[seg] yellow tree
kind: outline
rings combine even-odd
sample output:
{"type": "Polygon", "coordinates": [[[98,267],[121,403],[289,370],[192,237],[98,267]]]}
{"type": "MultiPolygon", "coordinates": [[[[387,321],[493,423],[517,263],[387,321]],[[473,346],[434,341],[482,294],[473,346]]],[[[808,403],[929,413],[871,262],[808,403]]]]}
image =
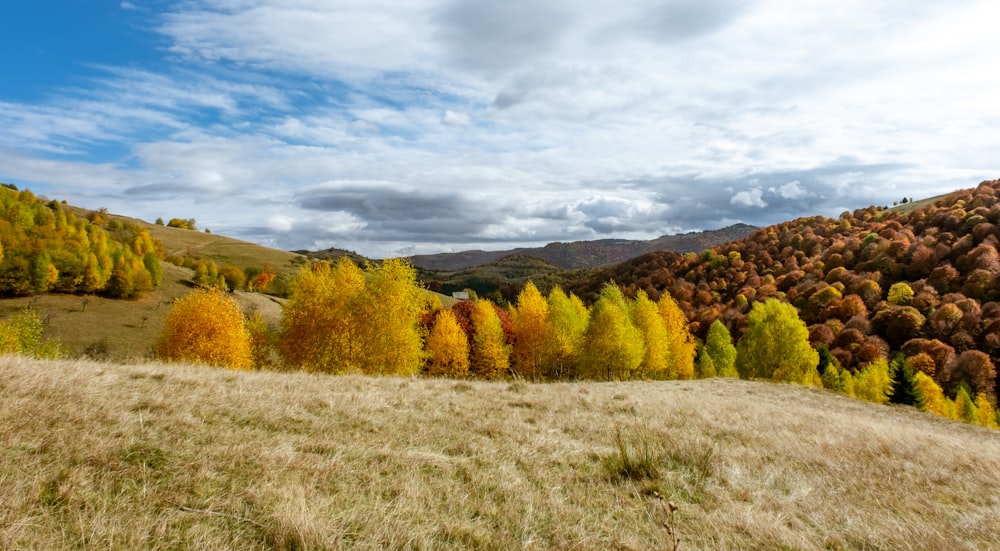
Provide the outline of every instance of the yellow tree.
{"type": "Polygon", "coordinates": [[[687,318],[669,292],[663,292],[657,304],[667,332],[669,347],[668,363],[678,379],[693,379],[695,375],[694,361],[697,351],[697,344],[690,332],[687,318]]]}
{"type": "Polygon", "coordinates": [[[974,404],[975,408],[974,417],[976,424],[986,427],[997,429],[998,427],[995,410],[993,405],[984,393],[981,392],[977,394],[974,404]]]}
{"type": "Polygon", "coordinates": [[[470,369],[475,376],[490,379],[499,378],[505,374],[509,367],[510,347],[505,343],[506,339],[501,322],[492,303],[487,300],[477,300],[474,305],[471,316],[473,328],[470,369]]]}
{"type": "Polygon", "coordinates": [[[591,312],[587,329],[584,335],[583,351],[581,358],[581,374],[587,377],[610,380],[631,378],[637,371],[645,354],[643,336],[630,320],[628,305],[617,285],[610,283],[604,286],[591,312]]]}
{"type": "Polygon", "coordinates": [[[299,271],[292,284],[291,296],[285,306],[279,343],[279,350],[286,363],[290,366],[312,371],[336,373],[358,368],[357,359],[359,352],[356,340],[358,322],[354,308],[356,297],[365,291],[365,281],[363,272],[345,256],[333,267],[326,263],[315,263],[299,271]]]}
{"type": "Polygon", "coordinates": [[[588,324],[589,312],[581,300],[573,294],[568,295],[556,285],[550,292],[547,299],[549,309],[547,339],[545,346],[545,356],[546,376],[556,378],[572,376],[576,374],[584,334],[588,324]]]}
{"type": "Polygon", "coordinates": [[[917,386],[920,390],[924,399],[924,410],[940,416],[946,416],[945,405],[945,398],[942,388],[930,376],[923,372],[917,371],[914,375],[917,386]]]}
{"type": "Polygon", "coordinates": [[[636,327],[643,337],[644,343],[644,355],[640,367],[639,376],[661,379],[676,379],[678,375],[677,366],[669,362],[671,356],[670,341],[664,321],[657,304],[650,300],[644,291],[640,290],[631,305],[632,317],[636,327]]]}
{"type": "Polygon", "coordinates": [[[879,358],[872,362],[854,376],[855,388],[855,396],[860,399],[876,403],[884,404],[889,402],[888,392],[891,386],[891,380],[888,363],[884,358],[879,358]]]}
{"type": "Polygon", "coordinates": [[[524,378],[537,379],[542,373],[542,364],[544,347],[549,338],[549,305],[533,283],[529,281],[517,297],[516,306],[512,311],[513,337],[512,364],[513,371],[524,378]]]}
{"type": "Polygon", "coordinates": [[[420,315],[425,311],[428,297],[418,285],[414,268],[402,259],[389,259],[376,266],[369,266],[364,292],[355,297],[352,312],[355,322],[354,330],[358,337],[359,353],[356,358],[357,364],[362,371],[369,374],[384,374],[411,375],[419,372],[424,362],[423,335],[420,315]]]}
{"type": "Polygon", "coordinates": [[[743,378],[772,380],[820,386],[822,382],[816,370],[819,360],[818,353],[810,346],[808,330],[804,322],[800,319],[794,306],[775,299],[770,299],[765,302],[755,303],[748,317],[745,331],[737,346],[737,370],[743,378]]]}
{"type": "Polygon", "coordinates": [[[427,374],[433,376],[464,377],[468,375],[470,366],[468,340],[464,332],[450,309],[442,309],[437,312],[433,327],[428,337],[426,346],[428,354],[427,365],[427,374]]]}
{"type": "Polygon", "coordinates": [[[239,307],[231,298],[216,290],[197,290],[176,302],[167,316],[163,331],[154,349],[159,358],[170,361],[187,361],[237,369],[251,369],[252,355],[250,339],[244,325],[244,319],[239,307]]]}

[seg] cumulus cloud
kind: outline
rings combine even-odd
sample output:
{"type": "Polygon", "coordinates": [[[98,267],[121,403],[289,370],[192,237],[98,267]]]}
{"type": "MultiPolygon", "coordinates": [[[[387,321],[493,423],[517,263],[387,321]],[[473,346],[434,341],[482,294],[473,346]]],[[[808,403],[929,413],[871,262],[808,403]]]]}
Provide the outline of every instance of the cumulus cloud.
{"type": "Polygon", "coordinates": [[[155,64],[129,67],[96,64],[84,85],[36,91],[37,101],[0,94],[0,180],[30,185],[56,197],[141,217],[193,217],[214,231],[285,248],[341,246],[378,257],[399,251],[514,246],[610,237],[651,238],[667,232],[714,228],[741,221],[759,226],[809,214],[837,215],[841,210],[931,195],[998,176],[993,123],[1000,118],[991,23],[996,8],[987,0],[948,5],[820,3],[789,16],[785,3],[773,1],[696,0],[547,0],[480,3],[455,0],[244,0],[192,0],[139,11],[168,49],[155,64]]]}

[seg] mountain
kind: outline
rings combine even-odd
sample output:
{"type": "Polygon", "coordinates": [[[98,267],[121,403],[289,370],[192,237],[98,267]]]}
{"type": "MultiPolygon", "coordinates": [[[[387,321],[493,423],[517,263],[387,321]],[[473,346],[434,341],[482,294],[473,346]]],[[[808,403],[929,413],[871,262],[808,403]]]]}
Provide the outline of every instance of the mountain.
{"type": "Polygon", "coordinates": [[[500,251],[482,251],[478,250],[411,256],[413,266],[430,270],[454,271],[473,267],[495,261],[511,254],[533,256],[564,269],[586,269],[621,262],[646,253],[655,251],[698,252],[719,244],[745,237],[756,228],[745,224],[737,224],[720,229],[662,236],[649,241],[615,239],[569,242],[554,242],[539,248],[522,248],[500,251]]]}
{"type": "Polygon", "coordinates": [[[612,279],[630,293],[643,290],[654,299],[668,291],[687,314],[694,332],[703,339],[712,321],[720,320],[738,337],[754,302],[775,298],[794,304],[809,327],[814,347],[827,347],[843,367],[856,369],[877,358],[902,353],[951,393],[964,384],[972,390],[996,395],[996,366],[1000,356],[1000,180],[983,182],[975,189],[961,190],[911,210],[870,207],[832,219],[819,216],[803,218],[756,230],[745,238],[720,245],[701,254],[650,253],[564,283],[564,287],[585,299],[593,298],[603,284],[612,279]]]}

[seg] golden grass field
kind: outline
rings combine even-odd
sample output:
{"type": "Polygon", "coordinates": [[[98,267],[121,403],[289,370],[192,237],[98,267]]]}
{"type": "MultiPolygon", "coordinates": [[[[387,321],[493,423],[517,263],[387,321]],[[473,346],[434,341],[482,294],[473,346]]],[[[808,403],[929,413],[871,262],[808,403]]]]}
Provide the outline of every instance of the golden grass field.
{"type": "Polygon", "coordinates": [[[1000,529],[1000,432],[953,422],[908,408],[873,405],[815,389],[727,379],[663,382],[537,384],[228,371],[186,365],[126,365],[2,357],[0,365],[0,549],[672,549],[662,502],[651,496],[657,491],[678,505],[673,525],[684,549],[998,549],[1000,529]]]}

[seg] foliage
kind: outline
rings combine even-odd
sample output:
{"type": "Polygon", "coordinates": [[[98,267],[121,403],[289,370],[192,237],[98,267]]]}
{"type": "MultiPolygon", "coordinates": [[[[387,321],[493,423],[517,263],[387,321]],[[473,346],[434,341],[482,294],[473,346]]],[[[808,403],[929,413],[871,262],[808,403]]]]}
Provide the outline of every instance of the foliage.
{"type": "Polygon", "coordinates": [[[631,378],[636,374],[642,362],[645,351],[643,336],[632,322],[627,304],[619,288],[610,282],[602,290],[600,297],[592,309],[587,329],[585,333],[581,361],[581,375],[590,378],[609,380],[622,380],[631,378]]]}
{"type": "Polygon", "coordinates": [[[755,304],[749,315],[745,332],[737,346],[737,369],[743,378],[757,378],[811,385],[821,384],[816,368],[819,360],[818,354],[809,344],[807,328],[791,305],[773,299],[755,304]]]}
{"type": "Polygon", "coordinates": [[[976,424],[986,427],[995,429],[1000,428],[997,423],[996,414],[996,410],[993,403],[988,398],[985,393],[977,393],[974,405],[975,408],[974,417],[976,424]]]}
{"type": "Polygon", "coordinates": [[[740,377],[736,368],[737,349],[734,345],[729,331],[721,321],[715,320],[710,326],[705,343],[703,354],[710,358],[717,375],[721,377],[740,377]]]}
{"type": "Polygon", "coordinates": [[[543,364],[545,342],[551,338],[549,334],[549,308],[548,303],[533,283],[529,281],[519,295],[511,314],[514,334],[511,362],[513,371],[519,376],[530,379],[536,379],[547,370],[543,364]]]}
{"type": "Polygon", "coordinates": [[[854,394],[857,398],[871,402],[882,404],[887,403],[889,399],[888,395],[891,382],[888,362],[883,358],[872,362],[854,376],[854,394]]]}
{"type": "Polygon", "coordinates": [[[62,356],[60,344],[58,340],[43,339],[44,325],[41,318],[34,309],[27,308],[17,312],[7,319],[0,322],[0,355],[21,355],[43,359],[52,359],[62,356]]]}
{"type": "Polygon", "coordinates": [[[644,355],[637,375],[642,378],[667,379],[677,379],[677,365],[673,360],[670,348],[671,343],[666,326],[656,303],[650,300],[644,291],[640,290],[631,305],[633,323],[641,335],[644,343],[644,355]]]}
{"type": "Polygon", "coordinates": [[[177,228],[191,230],[196,230],[196,223],[195,219],[172,218],[167,222],[167,226],[177,228]]]}
{"type": "Polygon", "coordinates": [[[114,224],[107,222],[107,213],[99,213],[93,219],[107,225],[107,229],[67,211],[60,202],[53,201],[45,202],[38,199],[28,190],[17,192],[4,187],[0,192],[0,295],[13,296],[47,292],[76,293],[99,293],[112,298],[132,298],[152,290],[161,278],[158,259],[162,252],[159,243],[153,240],[145,229],[113,220],[114,224]]]}
{"type": "Polygon", "coordinates": [[[243,316],[238,305],[231,298],[216,290],[196,290],[175,303],[167,317],[161,336],[156,346],[155,353],[159,358],[170,361],[187,361],[237,369],[251,369],[253,361],[253,352],[249,335],[244,324],[243,316]]]}
{"type": "Polygon", "coordinates": [[[670,293],[662,293],[657,304],[659,311],[664,323],[667,335],[668,351],[667,359],[668,369],[668,374],[680,379],[693,379],[695,375],[694,366],[694,359],[696,355],[696,343],[689,329],[688,319],[670,293]]]}
{"type": "Polygon", "coordinates": [[[899,355],[890,364],[890,387],[887,395],[889,403],[913,406],[919,409],[924,409],[924,398],[918,385],[912,367],[903,356],[899,355]]]}
{"type": "Polygon", "coordinates": [[[917,371],[914,375],[914,379],[921,395],[923,398],[923,410],[942,416],[946,416],[945,405],[945,399],[943,391],[939,385],[934,381],[932,377],[923,372],[917,371]]]}
{"type": "Polygon", "coordinates": [[[504,376],[508,371],[510,364],[510,347],[506,342],[506,338],[501,321],[492,302],[482,299],[476,301],[471,312],[471,321],[473,333],[470,356],[470,371],[479,378],[494,379],[504,376]]]}
{"type": "Polygon", "coordinates": [[[547,298],[549,309],[549,325],[548,332],[549,338],[545,344],[545,356],[546,376],[557,378],[576,376],[578,363],[589,318],[589,311],[579,298],[573,294],[568,295],[558,286],[552,289],[547,298]]]}
{"type": "Polygon", "coordinates": [[[434,324],[428,337],[426,347],[428,352],[427,367],[427,374],[432,376],[465,377],[469,372],[469,350],[468,341],[464,332],[450,309],[441,309],[436,314],[434,324]]]}

